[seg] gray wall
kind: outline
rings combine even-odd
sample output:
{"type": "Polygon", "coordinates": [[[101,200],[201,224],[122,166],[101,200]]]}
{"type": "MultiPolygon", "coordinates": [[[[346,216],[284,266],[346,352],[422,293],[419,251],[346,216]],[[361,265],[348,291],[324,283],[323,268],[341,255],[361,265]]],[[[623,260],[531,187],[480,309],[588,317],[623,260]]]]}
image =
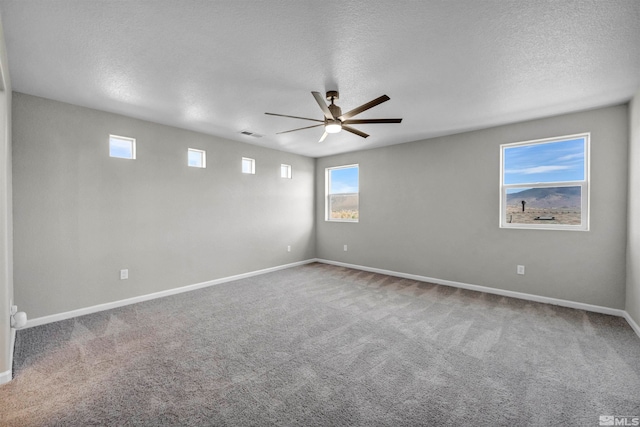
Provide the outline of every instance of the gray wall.
{"type": "Polygon", "coordinates": [[[308,259],[315,257],[314,188],[314,160],[309,158],[18,93],[13,94],[13,116],[15,299],[31,319],[308,259]],[[108,157],[108,137],[109,133],[137,138],[137,160],[116,159],[108,157]],[[207,169],[186,167],[187,147],[207,150],[207,169]],[[240,173],[242,156],[256,158],[256,176],[240,173]],[[293,180],[279,177],[281,163],[293,165],[293,180]],[[129,280],[119,280],[119,269],[129,268],[129,280]]]}
{"type": "MultiPolygon", "coordinates": [[[[350,153],[316,160],[17,93],[13,100],[15,297],[19,306],[33,318],[298,261],[313,257],[621,309],[625,308],[625,263],[627,218],[627,187],[628,107],[623,105],[365,151],[350,153]],[[591,228],[590,232],[499,229],[499,144],[571,134],[591,131],[591,228]],[[324,167],[360,163],[361,217],[359,224],[324,222],[324,167]],[[108,158],[107,137],[109,133],[138,138],[138,160],[132,161],[108,158]],[[207,149],[208,168],[204,170],[186,168],[186,147],[207,149]],[[256,157],[258,174],[251,176],[239,173],[241,156],[256,157]],[[293,164],[293,180],[279,179],[279,163],[293,164]],[[122,268],[130,269],[130,280],[119,281],[118,272],[122,268]],[[515,264],[525,264],[526,276],[515,275],[515,264]]],[[[630,283],[626,290],[637,301],[638,287],[630,283]]],[[[627,303],[627,310],[637,310],[638,303],[627,303]]]]}
{"type": "Polygon", "coordinates": [[[630,113],[629,171],[629,189],[628,196],[629,200],[628,221],[627,271],[626,306],[626,310],[636,323],[640,325],[640,90],[631,102],[630,113]]]}
{"type": "Polygon", "coordinates": [[[2,24],[0,18],[0,73],[4,79],[3,87],[0,91],[0,234],[0,375],[4,374],[0,379],[0,383],[10,379],[11,363],[11,347],[10,308],[13,296],[13,281],[12,228],[12,172],[11,141],[11,89],[2,24]]]}
{"type": "Polygon", "coordinates": [[[460,282],[621,309],[625,303],[625,259],[627,208],[627,179],[628,107],[623,105],[399,145],[323,158],[317,161],[316,186],[317,254],[318,258],[460,282]],[[587,232],[499,229],[499,144],[572,134],[591,131],[591,230],[587,232]],[[352,163],[360,164],[360,223],[324,222],[324,168],[352,163]],[[516,276],[516,264],[526,265],[526,276],[516,276]],[[343,244],[348,244],[348,252],[343,251],[343,244]]]}

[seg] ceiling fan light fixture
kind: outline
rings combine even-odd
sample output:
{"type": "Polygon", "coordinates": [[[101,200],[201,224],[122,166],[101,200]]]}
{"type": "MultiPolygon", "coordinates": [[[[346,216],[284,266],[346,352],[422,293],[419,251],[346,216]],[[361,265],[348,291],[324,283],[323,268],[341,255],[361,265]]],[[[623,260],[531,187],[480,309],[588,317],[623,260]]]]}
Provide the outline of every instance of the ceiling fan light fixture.
{"type": "Polygon", "coordinates": [[[383,95],[348,112],[343,114],[340,107],[334,104],[334,100],[339,98],[338,91],[328,91],[326,94],[326,99],[331,101],[331,105],[327,105],[321,94],[314,91],[312,94],[322,111],[324,116],[322,120],[304,117],[294,116],[266,112],[265,114],[269,115],[292,118],[311,121],[319,123],[314,125],[276,133],[281,134],[286,133],[324,126],[325,131],[318,142],[323,142],[328,134],[340,133],[343,129],[348,132],[366,139],[369,135],[352,127],[352,124],[394,123],[401,123],[403,119],[351,119],[355,116],[390,99],[387,95],[383,95]]]}
{"type": "Polygon", "coordinates": [[[325,126],[325,131],[328,133],[338,133],[342,130],[342,126],[339,120],[334,120],[330,121],[327,121],[326,125],[325,126]]]}

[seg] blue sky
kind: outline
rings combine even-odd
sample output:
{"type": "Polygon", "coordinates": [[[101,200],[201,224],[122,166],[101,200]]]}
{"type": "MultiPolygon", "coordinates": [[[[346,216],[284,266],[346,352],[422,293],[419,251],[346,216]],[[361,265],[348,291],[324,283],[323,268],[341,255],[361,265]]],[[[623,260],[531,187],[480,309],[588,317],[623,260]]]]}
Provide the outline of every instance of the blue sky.
{"type": "Polygon", "coordinates": [[[563,141],[511,147],[504,149],[504,184],[520,184],[585,180],[585,174],[585,142],[584,137],[563,141]]]}
{"type": "Polygon", "coordinates": [[[358,170],[357,166],[350,168],[346,168],[334,169],[330,171],[331,175],[331,183],[330,194],[349,193],[353,193],[358,192],[359,185],[358,170]]]}
{"type": "Polygon", "coordinates": [[[203,153],[199,151],[193,151],[189,150],[188,153],[188,165],[194,167],[202,167],[203,153]]]}
{"type": "Polygon", "coordinates": [[[110,139],[110,149],[109,153],[110,157],[127,158],[132,158],[132,146],[131,141],[121,139],[112,137],[110,139]]]}

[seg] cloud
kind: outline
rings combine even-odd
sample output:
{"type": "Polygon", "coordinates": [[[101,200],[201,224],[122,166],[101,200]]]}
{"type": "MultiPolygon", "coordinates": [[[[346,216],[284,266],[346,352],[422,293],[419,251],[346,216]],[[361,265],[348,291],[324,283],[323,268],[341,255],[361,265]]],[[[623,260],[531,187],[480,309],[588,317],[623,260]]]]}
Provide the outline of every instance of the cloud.
{"type": "Polygon", "coordinates": [[[507,170],[506,173],[517,174],[526,174],[524,175],[535,174],[546,173],[558,171],[571,169],[571,166],[551,165],[546,166],[539,166],[521,169],[507,170]]]}
{"type": "Polygon", "coordinates": [[[575,159],[579,159],[577,158],[583,159],[584,157],[584,153],[575,153],[577,154],[572,154],[563,156],[558,158],[557,160],[559,161],[563,161],[575,159]]]}

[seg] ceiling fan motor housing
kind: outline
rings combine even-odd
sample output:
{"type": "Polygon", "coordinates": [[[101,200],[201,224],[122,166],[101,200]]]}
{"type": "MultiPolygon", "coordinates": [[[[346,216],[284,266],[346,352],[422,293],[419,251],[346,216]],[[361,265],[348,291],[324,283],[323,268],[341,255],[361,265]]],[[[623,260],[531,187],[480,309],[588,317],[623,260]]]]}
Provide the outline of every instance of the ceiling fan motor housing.
{"type": "Polygon", "coordinates": [[[337,91],[327,91],[326,94],[326,99],[330,101],[332,101],[335,99],[339,99],[339,92],[337,91]]]}

